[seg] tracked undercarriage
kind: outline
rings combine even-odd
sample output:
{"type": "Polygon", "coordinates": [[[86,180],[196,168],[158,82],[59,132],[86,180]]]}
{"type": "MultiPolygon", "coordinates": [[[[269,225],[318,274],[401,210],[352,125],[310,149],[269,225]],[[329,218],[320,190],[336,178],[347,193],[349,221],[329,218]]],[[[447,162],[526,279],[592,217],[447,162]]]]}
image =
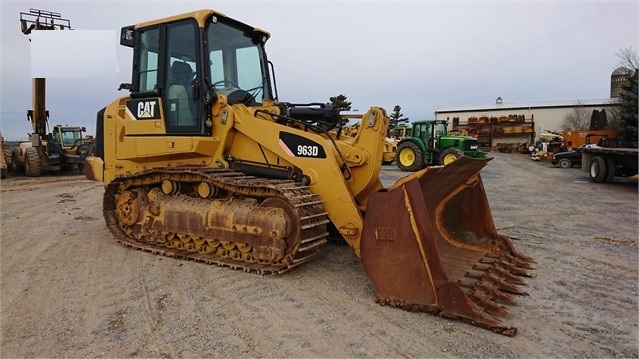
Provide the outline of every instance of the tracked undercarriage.
{"type": "Polygon", "coordinates": [[[109,230],[113,233],[116,241],[128,247],[166,256],[191,260],[259,273],[282,273],[315,257],[320,247],[326,242],[328,217],[318,196],[310,191],[309,187],[291,180],[279,180],[261,179],[228,169],[172,168],[160,168],[133,175],[119,176],[106,187],[104,198],[104,213],[109,230]]]}

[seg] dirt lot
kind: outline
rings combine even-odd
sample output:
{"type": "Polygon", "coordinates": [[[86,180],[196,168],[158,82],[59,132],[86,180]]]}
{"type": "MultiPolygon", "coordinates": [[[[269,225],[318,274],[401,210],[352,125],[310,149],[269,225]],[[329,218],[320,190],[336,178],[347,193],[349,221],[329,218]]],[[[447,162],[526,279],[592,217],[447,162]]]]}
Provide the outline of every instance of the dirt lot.
{"type": "MultiPolygon", "coordinates": [[[[481,172],[497,227],[512,237],[518,250],[537,259],[536,278],[528,279],[528,297],[521,297],[504,324],[519,327],[519,334],[511,339],[483,329],[423,313],[413,313],[374,304],[374,289],[356,256],[345,245],[329,244],[315,261],[280,276],[262,276],[137,252],[114,243],[101,214],[102,185],[77,176],[50,175],[36,179],[21,177],[9,178],[0,182],[1,224],[1,357],[594,357],[638,357],[638,193],[636,180],[594,185],[579,169],[561,169],[529,160],[526,155],[490,153],[495,159],[481,172]]],[[[393,166],[385,166],[383,176],[387,185],[403,174],[393,166]]]]}

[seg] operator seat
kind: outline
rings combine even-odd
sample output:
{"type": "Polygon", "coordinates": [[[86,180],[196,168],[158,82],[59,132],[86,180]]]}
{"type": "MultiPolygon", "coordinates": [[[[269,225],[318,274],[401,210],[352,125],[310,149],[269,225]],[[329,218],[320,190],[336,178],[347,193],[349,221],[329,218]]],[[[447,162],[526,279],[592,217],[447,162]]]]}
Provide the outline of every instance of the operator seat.
{"type": "Polygon", "coordinates": [[[46,137],[48,150],[50,154],[60,154],[64,151],[60,142],[59,135],[54,136],[54,135],[50,133],[46,135],[46,137]]]}
{"type": "Polygon", "coordinates": [[[194,73],[188,63],[176,61],[171,66],[169,78],[168,101],[169,99],[169,118],[172,125],[179,127],[191,127],[196,125],[196,120],[191,107],[192,103],[190,93],[191,85],[194,73]]]}

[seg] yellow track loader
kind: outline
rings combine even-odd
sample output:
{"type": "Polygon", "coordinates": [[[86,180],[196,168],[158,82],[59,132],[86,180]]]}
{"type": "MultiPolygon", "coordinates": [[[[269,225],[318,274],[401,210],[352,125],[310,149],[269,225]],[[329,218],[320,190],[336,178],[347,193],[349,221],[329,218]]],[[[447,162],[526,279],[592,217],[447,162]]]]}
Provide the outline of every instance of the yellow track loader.
{"type": "Polygon", "coordinates": [[[86,176],[105,183],[103,208],[107,226],[121,245],[148,252],[259,273],[280,274],[316,257],[330,234],[341,236],[359,258],[377,290],[377,302],[410,310],[420,310],[467,321],[505,335],[514,335],[517,329],[502,325],[498,317],[507,313],[506,305],[514,302],[512,294],[523,294],[521,276],[527,276],[532,260],[516,252],[508,238],[496,232],[479,171],[489,160],[463,158],[451,164],[415,172],[386,190],[379,179],[389,119],[383,108],[371,107],[365,114],[345,116],[329,104],[319,103],[294,104],[278,100],[272,63],[268,61],[264,46],[270,34],[211,10],[201,10],[121,28],[121,44],[133,49],[132,81],[119,86],[131,92],[109,104],[97,113],[95,156],[87,158],[86,176]],[[342,135],[340,125],[355,117],[361,122],[355,137],[342,135]]]}

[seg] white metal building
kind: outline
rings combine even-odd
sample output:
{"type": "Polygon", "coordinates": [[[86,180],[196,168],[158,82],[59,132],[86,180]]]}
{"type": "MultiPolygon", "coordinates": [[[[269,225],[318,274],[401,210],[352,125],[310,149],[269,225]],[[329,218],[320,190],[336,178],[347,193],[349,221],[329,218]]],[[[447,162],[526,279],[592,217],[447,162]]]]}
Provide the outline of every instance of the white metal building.
{"type": "Polygon", "coordinates": [[[607,113],[610,113],[612,108],[619,103],[619,98],[614,98],[587,100],[558,101],[519,103],[504,103],[499,97],[494,104],[467,106],[439,106],[435,112],[436,119],[441,120],[449,119],[449,126],[453,126],[453,119],[458,117],[460,126],[468,124],[468,119],[472,117],[497,117],[513,115],[524,115],[527,122],[533,120],[535,127],[534,132],[538,134],[548,131],[562,132],[562,124],[566,115],[574,111],[574,108],[579,107],[585,109],[589,115],[594,110],[600,110],[605,109],[607,113]]]}
{"type": "Polygon", "coordinates": [[[548,132],[561,132],[563,122],[567,115],[573,113],[576,108],[581,108],[590,116],[593,110],[605,110],[609,116],[612,112],[612,108],[619,104],[623,86],[628,83],[632,71],[625,67],[621,67],[614,70],[611,75],[610,90],[610,98],[603,99],[517,103],[505,103],[499,96],[493,104],[469,106],[439,106],[435,112],[436,119],[449,121],[449,129],[466,128],[476,132],[479,137],[490,138],[491,144],[497,140],[512,143],[531,141],[531,137],[548,132]],[[512,121],[502,121],[504,116],[511,118],[515,117],[524,119],[513,124],[512,121]],[[508,134],[512,130],[518,130],[508,134]],[[489,136],[485,133],[489,131],[489,136]]]}

